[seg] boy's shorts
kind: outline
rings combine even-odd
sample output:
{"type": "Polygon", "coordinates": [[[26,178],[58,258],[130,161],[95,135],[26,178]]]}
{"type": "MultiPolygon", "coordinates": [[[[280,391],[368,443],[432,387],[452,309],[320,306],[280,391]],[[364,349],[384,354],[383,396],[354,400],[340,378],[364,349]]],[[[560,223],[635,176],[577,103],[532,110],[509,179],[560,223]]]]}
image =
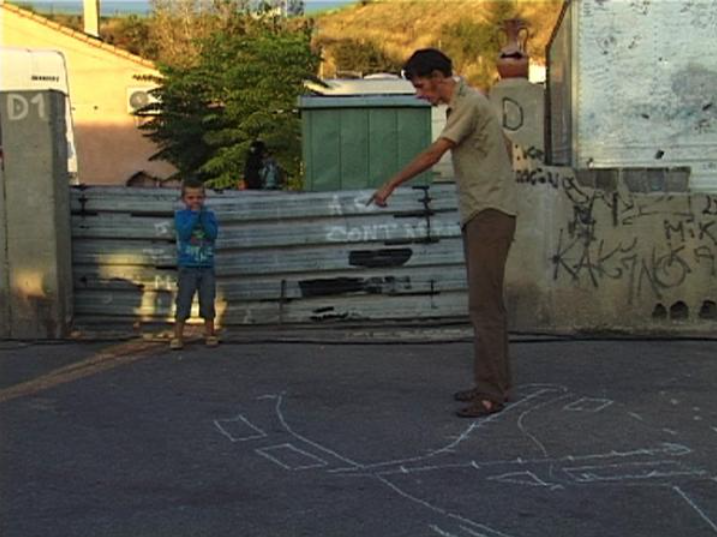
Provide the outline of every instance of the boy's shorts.
{"type": "Polygon", "coordinates": [[[177,283],[178,289],[176,300],[176,311],[175,318],[179,321],[184,321],[191,316],[191,309],[194,295],[198,290],[200,317],[206,320],[213,320],[215,317],[215,305],[216,287],[214,267],[179,267],[179,271],[177,283]]]}

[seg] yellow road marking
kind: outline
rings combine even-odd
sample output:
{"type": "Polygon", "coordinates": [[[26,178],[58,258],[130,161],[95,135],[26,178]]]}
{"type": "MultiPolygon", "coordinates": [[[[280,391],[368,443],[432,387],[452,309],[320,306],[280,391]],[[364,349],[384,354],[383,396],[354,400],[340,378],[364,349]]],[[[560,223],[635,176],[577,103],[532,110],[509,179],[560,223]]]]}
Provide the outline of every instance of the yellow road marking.
{"type": "Polygon", "coordinates": [[[60,368],[38,378],[18,384],[8,388],[0,390],[0,404],[17,398],[26,396],[83,378],[93,375],[155,355],[159,349],[166,346],[160,343],[140,341],[136,342],[123,343],[103,350],[97,354],[79,362],[60,368]]]}

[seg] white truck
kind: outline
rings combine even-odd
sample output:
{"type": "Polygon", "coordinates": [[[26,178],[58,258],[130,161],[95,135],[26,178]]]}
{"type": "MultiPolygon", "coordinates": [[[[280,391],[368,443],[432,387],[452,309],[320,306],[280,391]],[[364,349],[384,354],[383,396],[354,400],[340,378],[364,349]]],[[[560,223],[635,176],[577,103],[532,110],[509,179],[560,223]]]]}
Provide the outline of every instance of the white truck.
{"type": "Polygon", "coordinates": [[[54,50],[11,47],[0,47],[0,91],[56,90],[65,94],[66,112],[66,137],[68,153],[68,170],[71,184],[79,184],[78,164],[72,117],[72,109],[70,97],[67,68],[65,58],[62,52],[54,50]]]}

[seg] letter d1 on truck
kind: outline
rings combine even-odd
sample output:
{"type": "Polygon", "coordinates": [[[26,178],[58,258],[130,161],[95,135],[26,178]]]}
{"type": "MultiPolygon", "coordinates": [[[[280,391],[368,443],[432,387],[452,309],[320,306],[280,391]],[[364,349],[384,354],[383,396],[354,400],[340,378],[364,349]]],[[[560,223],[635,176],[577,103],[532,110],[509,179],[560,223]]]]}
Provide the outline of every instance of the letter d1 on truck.
{"type": "Polygon", "coordinates": [[[54,50],[5,47],[0,47],[0,91],[56,90],[62,92],[65,96],[66,110],[66,139],[68,147],[68,170],[71,184],[79,184],[78,164],[73,126],[67,69],[64,55],[59,51],[54,50]]]}

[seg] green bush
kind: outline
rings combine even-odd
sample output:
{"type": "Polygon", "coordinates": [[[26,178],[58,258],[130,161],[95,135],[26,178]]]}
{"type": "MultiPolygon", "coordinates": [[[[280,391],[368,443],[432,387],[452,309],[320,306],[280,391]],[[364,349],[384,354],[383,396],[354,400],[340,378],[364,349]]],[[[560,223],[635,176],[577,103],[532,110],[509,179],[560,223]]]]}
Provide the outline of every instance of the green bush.
{"type": "Polygon", "coordinates": [[[148,120],[142,127],[150,138],[159,145],[160,151],[152,158],[170,161],[178,170],[181,177],[191,175],[201,179],[214,188],[233,188],[241,178],[247,151],[252,140],[262,139],[286,173],[289,185],[300,188],[301,151],[300,122],[296,106],[298,96],[304,92],[304,82],[315,75],[319,58],[310,48],[311,27],[289,24],[285,19],[259,18],[235,14],[222,31],[216,31],[201,43],[196,62],[189,66],[174,66],[160,65],[161,78],[157,79],[159,86],[156,92],[159,102],[140,111],[148,120]]]}

